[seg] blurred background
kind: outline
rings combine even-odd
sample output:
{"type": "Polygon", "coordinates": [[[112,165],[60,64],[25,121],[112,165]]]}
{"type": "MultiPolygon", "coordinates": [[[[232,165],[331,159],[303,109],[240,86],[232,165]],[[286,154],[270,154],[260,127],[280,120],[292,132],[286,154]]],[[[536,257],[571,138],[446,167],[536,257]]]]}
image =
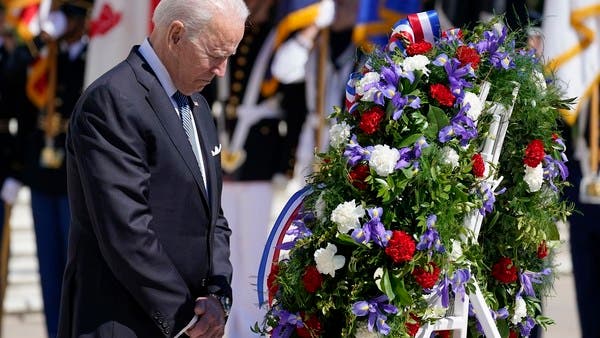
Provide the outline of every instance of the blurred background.
{"type": "MultiPolygon", "coordinates": [[[[160,0],[0,0],[0,172],[1,196],[6,208],[0,211],[4,224],[1,228],[0,283],[0,338],[55,338],[56,325],[46,325],[47,319],[56,320],[68,225],[68,211],[63,144],[69,115],[81,91],[98,76],[123,59],[134,44],[140,44],[152,28],[150,21],[152,10],[160,0]]],[[[478,21],[502,13],[506,15],[506,25],[512,29],[526,29],[530,44],[562,81],[567,97],[580,97],[573,109],[565,112],[565,135],[570,151],[571,179],[574,189],[566,195],[583,213],[574,215],[569,224],[560,224],[562,244],[556,257],[557,271],[554,293],[544,301],[543,313],[557,321],[542,337],[600,337],[600,322],[593,318],[600,300],[596,291],[600,273],[600,227],[597,220],[600,215],[600,181],[598,174],[600,51],[600,0],[335,0],[336,6],[350,12],[339,36],[355,44],[358,28],[382,20],[376,10],[371,17],[357,13],[358,8],[394,9],[437,10],[443,30],[455,27],[471,27],[478,21]]],[[[310,121],[305,104],[291,100],[287,106],[303,108],[302,115],[251,128],[249,140],[270,130],[287,130],[287,138],[277,138],[278,145],[268,140],[268,149],[276,145],[281,152],[294,153],[283,160],[283,169],[260,173],[265,158],[253,158],[250,150],[246,161],[255,171],[250,174],[240,172],[240,168],[225,168],[228,182],[273,181],[273,199],[270,225],[289,197],[300,186],[304,171],[296,169],[302,159],[295,152],[302,140],[300,133],[305,121],[310,121]]],[[[235,125],[235,110],[243,93],[236,86],[248,74],[253,63],[244,59],[252,48],[243,52],[241,47],[231,95],[224,103],[224,130],[235,125]]],[[[259,14],[272,22],[281,17],[281,8],[317,3],[322,0],[290,0],[266,1],[245,0],[253,12],[253,29],[259,26],[259,14]]],[[[341,20],[327,23],[335,33],[341,20]]],[[[263,145],[255,144],[257,153],[265,153],[263,145]]],[[[334,38],[331,50],[346,48],[337,44],[334,38]]],[[[207,87],[205,95],[218,97],[207,87]]],[[[288,89],[298,93],[299,88],[292,85],[288,89]]],[[[399,17],[409,13],[396,12],[399,17]]],[[[342,91],[333,96],[342,97],[342,91]]]]}

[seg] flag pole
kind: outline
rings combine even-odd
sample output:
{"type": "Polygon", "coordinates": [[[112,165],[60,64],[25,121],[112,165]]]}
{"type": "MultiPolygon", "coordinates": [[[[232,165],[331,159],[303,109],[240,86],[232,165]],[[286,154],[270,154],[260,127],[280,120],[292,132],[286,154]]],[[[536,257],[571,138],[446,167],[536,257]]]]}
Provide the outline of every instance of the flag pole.
{"type": "Polygon", "coordinates": [[[4,298],[6,293],[8,278],[8,265],[10,249],[10,218],[11,214],[12,206],[6,203],[3,203],[4,211],[3,228],[1,236],[0,247],[0,338],[2,337],[2,320],[4,316],[4,298]]]}
{"type": "Polygon", "coordinates": [[[590,134],[589,138],[590,150],[590,163],[589,163],[591,171],[590,171],[594,176],[598,176],[599,156],[599,137],[600,107],[600,96],[599,89],[600,85],[595,85],[592,90],[591,100],[590,119],[590,126],[589,130],[590,134]]]}
{"type": "Polygon", "coordinates": [[[315,134],[315,145],[317,152],[321,152],[323,140],[322,141],[323,132],[325,125],[325,109],[327,76],[326,71],[329,48],[329,40],[330,36],[328,27],[321,30],[319,38],[319,55],[317,70],[317,91],[316,100],[317,124],[315,134]]]}

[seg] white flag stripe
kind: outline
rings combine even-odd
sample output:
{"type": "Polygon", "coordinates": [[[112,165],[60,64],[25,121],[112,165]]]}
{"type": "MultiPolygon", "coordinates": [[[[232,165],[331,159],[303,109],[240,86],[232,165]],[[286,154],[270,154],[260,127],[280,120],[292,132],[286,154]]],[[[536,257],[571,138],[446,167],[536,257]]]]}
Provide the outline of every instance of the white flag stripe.
{"type": "Polygon", "coordinates": [[[88,49],[87,63],[85,77],[85,86],[89,85],[92,81],[127,57],[133,45],[141,44],[143,40],[149,33],[151,4],[150,0],[139,1],[121,0],[95,0],[92,16],[92,21],[99,20],[102,10],[109,6],[115,15],[121,15],[117,24],[105,33],[96,35],[91,37],[88,49]]]}

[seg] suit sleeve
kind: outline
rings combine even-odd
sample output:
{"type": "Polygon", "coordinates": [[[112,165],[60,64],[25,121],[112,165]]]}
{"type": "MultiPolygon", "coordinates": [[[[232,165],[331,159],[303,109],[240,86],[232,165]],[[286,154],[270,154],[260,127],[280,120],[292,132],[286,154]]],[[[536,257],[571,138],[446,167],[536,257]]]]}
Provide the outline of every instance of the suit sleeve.
{"type": "Polygon", "coordinates": [[[153,219],[148,203],[150,171],[147,161],[148,155],[143,131],[135,114],[130,114],[127,110],[135,109],[132,103],[115,102],[113,94],[101,86],[89,94],[82,102],[72,118],[69,135],[69,143],[79,172],[85,200],[95,234],[103,257],[116,277],[137,301],[167,337],[172,336],[187,324],[193,315],[194,300],[187,286],[158,240],[151,226],[153,219]]]}

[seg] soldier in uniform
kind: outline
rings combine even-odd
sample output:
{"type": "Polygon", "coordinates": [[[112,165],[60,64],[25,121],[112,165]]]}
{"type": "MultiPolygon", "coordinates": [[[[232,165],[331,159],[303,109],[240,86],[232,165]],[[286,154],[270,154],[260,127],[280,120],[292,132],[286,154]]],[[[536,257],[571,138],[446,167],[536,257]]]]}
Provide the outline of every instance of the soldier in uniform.
{"type": "Polygon", "coordinates": [[[231,260],[233,267],[233,279],[232,284],[234,304],[226,328],[226,337],[248,337],[251,333],[250,328],[264,317],[258,307],[256,289],[256,278],[263,246],[270,230],[273,196],[279,182],[285,182],[293,167],[291,155],[298,137],[300,124],[293,120],[299,118],[289,111],[281,111],[281,100],[288,100],[292,106],[302,102],[294,102],[295,97],[283,94],[289,89],[279,87],[276,94],[261,90],[261,86],[266,82],[269,62],[271,58],[274,36],[275,1],[245,0],[251,12],[244,36],[235,55],[229,58],[226,76],[214,80],[203,92],[213,110],[220,135],[222,167],[224,172],[222,204],[232,230],[231,243],[231,260]]]}
{"type": "Polygon", "coordinates": [[[2,22],[2,9],[0,9],[0,138],[0,194],[2,202],[0,208],[0,308],[2,304],[3,291],[6,287],[7,267],[8,263],[10,230],[8,224],[11,207],[15,202],[19,191],[22,185],[22,175],[23,160],[21,156],[24,132],[34,115],[34,107],[27,98],[25,92],[25,85],[27,73],[27,66],[30,59],[29,52],[26,46],[18,43],[15,32],[2,22]]]}
{"type": "Polygon", "coordinates": [[[84,2],[64,3],[59,7],[66,20],[66,27],[63,34],[54,42],[44,31],[35,42],[45,43],[47,47],[54,43],[56,47],[56,84],[54,97],[49,97],[50,103],[40,111],[36,126],[30,130],[27,141],[24,176],[25,182],[31,189],[31,204],[36,240],[46,325],[49,338],[56,337],[61,293],[62,277],[66,263],[68,235],[70,216],[67,194],[65,159],[65,142],[68,119],[83,88],[87,39],[85,33],[87,12],[90,6],[84,2]]]}
{"type": "MultiPolygon", "coordinates": [[[[272,66],[273,75],[282,83],[301,87],[295,95],[302,97],[303,102],[295,107],[299,107],[305,111],[295,115],[307,117],[303,121],[296,157],[293,181],[295,185],[303,185],[305,178],[312,170],[312,163],[315,147],[320,151],[325,151],[327,147],[328,129],[324,124],[324,118],[331,113],[334,106],[343,107],[345,94],[345,87],[349,75],[357,66],[360,56],[357,46],[352,42],[352,36],[359,4],[359,0],[339,0],[334,2],[329,0],[321,2],[318,15],[313,24],[297,32],[277,50],[272,66]],[[323,28],[329,28],[328,44],[325,53],[327,58],[323,68],[319,69],[323,64],[319,58],[322,52],[321,47],[317,42],[319,34],[323,28]],[[324,93],[318,93],[320,71],[324,72],[324,93]],[[322,95],[322,107],[317,106],[317,97],[322,95]]],[[[285,103],[284,108],[291,107],[285,103]]]]}

